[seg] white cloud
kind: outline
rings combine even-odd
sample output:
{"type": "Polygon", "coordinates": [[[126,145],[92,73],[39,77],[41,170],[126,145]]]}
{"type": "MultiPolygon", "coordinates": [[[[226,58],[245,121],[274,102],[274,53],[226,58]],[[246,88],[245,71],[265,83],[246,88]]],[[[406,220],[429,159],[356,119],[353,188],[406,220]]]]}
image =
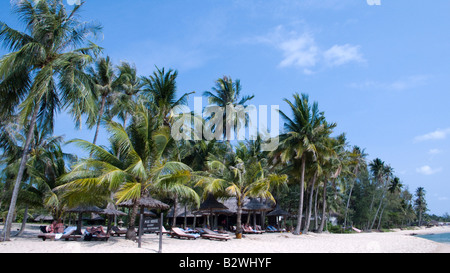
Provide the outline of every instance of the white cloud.
{"type": "Polygon", "coordinates": [[[300,36],[296,38],[288,39],[281,42],[278,46],[283,52],[284,58],[280,64],[281,67],[295,66],[304,68],[305,67],[313,67],[317,64],[318,58],[319,50],[315,43],[314,39],[309,33],[305,33],[300,36]]]}
{"type": "Polygon", "coordinates": [[[435,131],[424,135],[418,136],[415,139],[416,142],[420,142],[430,140],[442,140],[447,138],[447,137],[450,133],[450,128],[446,128],[448,129],[439,129],[435,131]]]}
{"type": "Polygon", "coordinates": [[[381,89],[386,90],[401,91],[415,88],[424,85],[431,76],[425,75],[412,75],[414,76],[405,77],[395,80],[391,82],[381,82],[370,80],[360,83],[351,83],[349,87],[360,89],[381,89]]]}
{"type": "Polygon", "coordinates": [[[364,59],[360,51],[360,46],[355,46],[348,44],[340,46],[341,45],[335,45],[328,50],[323,53],[325,61],[329,66],[338,66],[346,64],[350,62],[364,62],[364,59]]]}
{"type": "Polygon", "coordinates": [[[442,150],[436,149],[431,149],[430,151],[429,149],[429,154],[434,155],[442,153],[442,150]]]}
{"type": "Polygon", "coordinates": [[[344,65],[353,62],[364,62],[363,54],[361,53],[360,46],[348,44],[342,45],[336,44],[326,50],[322,49],[317,43],[314,36],[311,32],[305,31],[301,33],[294,31],[287,31],[285,27],[280,25],[266,35],[247,40],[253,42],[266,44],[278,49],[282,52],[283,58],[279,64],[281,68],[292,67],[301,68],[306,75],[314,74],[317,69],[322,66],[333,67],[344,65]]]}
{"type": "Polygon", "coordinates": [[[427,165],[421,167],[416,169],[416,172],[425,175],[432,175],[442,171],[442,168],[440,168],[434,169],[427,165]]]}

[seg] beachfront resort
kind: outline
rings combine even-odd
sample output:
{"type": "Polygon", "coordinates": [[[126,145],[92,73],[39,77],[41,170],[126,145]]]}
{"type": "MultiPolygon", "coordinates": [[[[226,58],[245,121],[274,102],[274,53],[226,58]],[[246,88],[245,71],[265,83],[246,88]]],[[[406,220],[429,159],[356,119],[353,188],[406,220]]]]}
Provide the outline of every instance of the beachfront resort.
{"type": "MultiPolygon", "coordinates": [[[[152,72],[141,75],[139,66],[129,61],[115,61],[99,43],[104,36],[102,24],[84,20],[83,7],[89,5],[84,1],[70,6],[59,0],[11,1],[12,14],[21,24],[0,20],[0,42],[6,53],[0,57],[0,215],[1,223],[0,252],[127,252],[176,253],[180,252],[221,253],[381,252],[392,253],[450,252],[448,245],[421,238],[415,235],[450,233],[450,215],[430,215],[426,185],[411,189],[393,165],[378,157],[369,157],[372,152],[353,143],[339,127],[339,120],[330,120],[319,103],[306,93],[294,92],[287,97],[261,103],[262,96],[243,87],[245,82],[230,76],[218,76],[213,79],[198,79],[196,90],[207,84],[210,90],[184,92],[177,87],[186,78],[175,68],[154,66],[152,72]],[[72,127],[90,129],[89,139],[76,135],[68,137],[54,134],[66,129],[57,121],[61,111],[73,121],[72,127]]],[[[429,175],[440,172],[425,168],[429,175]]]]}

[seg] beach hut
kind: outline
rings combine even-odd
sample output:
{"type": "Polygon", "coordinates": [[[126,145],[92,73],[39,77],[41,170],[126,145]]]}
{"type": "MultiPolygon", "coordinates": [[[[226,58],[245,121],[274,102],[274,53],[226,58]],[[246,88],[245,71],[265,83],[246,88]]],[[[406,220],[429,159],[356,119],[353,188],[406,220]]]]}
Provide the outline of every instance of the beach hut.
{"type": "Polygon", "coordinates": [[[254,198],[255,199],[251,199],[250,202],[245,205],[244,206],[242,209],[244,211],[253,212],[254,215],[253,220],[254,225],[253,225],[255,230],[257,230],[256,225],[256,212],[266,212],[272,210],[272,208],[254,198]]]}
{"type": "Polygon", "coordinates": [[[286,219],[289,215],[290,217],[290,213],[284,210],[277,204],[276,208],[274,210],[267,214],[268,217],[276,217],[276,223],[279,228],[279,218],[280,216],[283,217],[284,223],[284,227],[286,227],[286,219]]]}
{"type": "Polygon", "coordinates": [[[102,213],[100,212],[104,211],[96,206],[90,206],[83,205],[67,210],[67,212],[72,213],[78,213],[78,218],[77,229],[75,232],[75,234],[81,235],[82,234],[81,230],[82,224],[82,219],[83,221],[82,214],[85,213],[102,213]]]}
{"type": "MultiPolygon", "coordinates": [[[[199,209],[197,210],[200,212],[209,212],[209,216],[213,215],[214,212],[217,216],[217,212],[221,211],[228,210],[228,207],[227,207],[223,204],[217,201],[213,194],[210,193],[204,202],[201,204],[199,209]]],[[[206,215],[204,214],[204,216],[208,216],[206,215]]]]}

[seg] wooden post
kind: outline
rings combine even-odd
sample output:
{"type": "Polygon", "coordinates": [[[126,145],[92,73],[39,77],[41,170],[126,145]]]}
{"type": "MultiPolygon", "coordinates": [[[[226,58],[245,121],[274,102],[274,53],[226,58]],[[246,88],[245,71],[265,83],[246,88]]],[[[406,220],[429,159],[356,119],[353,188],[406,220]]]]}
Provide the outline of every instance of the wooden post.
{"type": "Polygon", "coordinates": [[[161,211],[160,226],[159,242],[159,249],[158,253],[162,253],[162,245],[163,231],[162,226],[163,228],[163,214],[161,211]]]}

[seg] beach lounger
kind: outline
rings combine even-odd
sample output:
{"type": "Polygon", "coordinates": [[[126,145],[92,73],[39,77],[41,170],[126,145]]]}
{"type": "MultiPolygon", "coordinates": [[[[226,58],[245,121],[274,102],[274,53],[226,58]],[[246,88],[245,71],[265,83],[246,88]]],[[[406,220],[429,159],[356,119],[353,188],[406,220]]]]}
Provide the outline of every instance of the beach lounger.
{"type": "Polygon", "coordinates": [[[243,229],[244,233],[249,234],[262,234],[262,232],[251,229],[253,228],[249,226],[250,227],[245,228],[247,227],[243,227],[243,229]]]}
{"type": "Polygon", "coordinates": [[[188,239],[193,239],[195,240],[201,236],[198,234],[188,234],[184,232],[184,231],[179,228],[174,227],[174,228],[171,229],[171,234],[170,234],[172,238],[176,238],[181,239],[185,238],[188,239]]]}
{"type": "Polygon", "coordinates": [[[231,238],[228,234],[220,233],[215,232],[206,228],[203,229],[204,233],[200,235],[203,238],[208,239],[225,240],[223,241],[231,240],[231,238]]]}
{"type": "Polygon", "coordinates": [[[112,230],[111,234],[113,237],[116,236],[120,237],[122,235],[126,235],[127,231],[128,230],[121,230],[116,226],[114,226],[111,228],[112,230]]]}
{"type": "Polygon", "coordinates": [[[108,241],[110,237],[110,235],[106,233],[98,233],[98,231],[96,231],[92,232],[92,228],[96,228],[94,227],[90,228],[86,228],[84,235],[84,240],[87,241],[108,241]]]}
{"type": "MultiPolygon", "coordinates": [[[[171,234],[171,232],[167,231],[163,225],[162,227],[162,234],[171,234]]],[[[158,235],[159,235],[160,231],[158,231],[154,232],[158,235]]]]}
{"type": "Polygon", "coordinates": [[[82,238],[82,236],[78,235],[73,235],[73,234],[76,230],[76,228],[74,227],[70,227],[66,229],[65,229],[64,233],[56,234],[58,233],[50,233],[42,234],[38,235],[38,238],[40,238],[44,241],[48,239],[49,240],[53,241],[58,240],[63,240],[68,241],[70,240],[77,241],[77,240],[82,238]]]}

